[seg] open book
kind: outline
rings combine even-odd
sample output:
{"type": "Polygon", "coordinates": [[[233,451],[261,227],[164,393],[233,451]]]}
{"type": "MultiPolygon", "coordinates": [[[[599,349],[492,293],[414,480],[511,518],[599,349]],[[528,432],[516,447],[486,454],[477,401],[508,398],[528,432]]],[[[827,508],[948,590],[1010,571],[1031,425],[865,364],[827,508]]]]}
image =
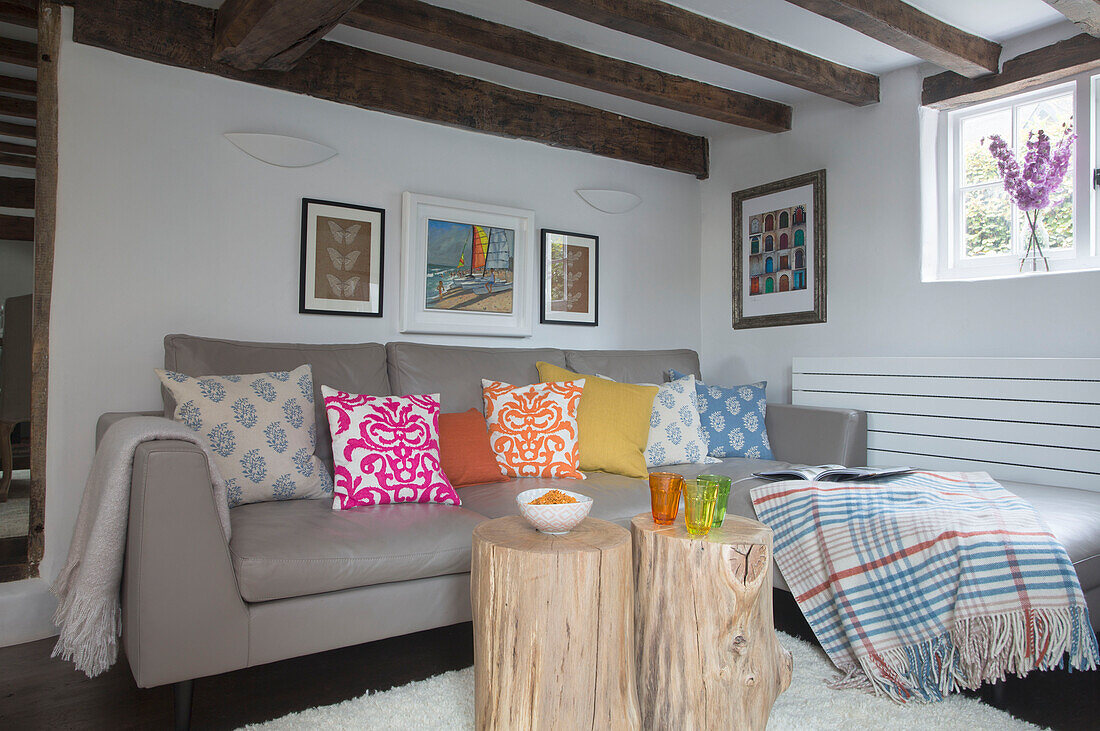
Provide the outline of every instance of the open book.
{"type": "Polygon", "coordinates": [[[819,465],[800,469],[793,468],[753,473],[754,477],[776,481],[801,479],[806,480],[837,482],[861,480],[905,474],[915,470],[910,467],[886,467],[882,468],[868,467],[846,467],[842,465],[819,465]]]}

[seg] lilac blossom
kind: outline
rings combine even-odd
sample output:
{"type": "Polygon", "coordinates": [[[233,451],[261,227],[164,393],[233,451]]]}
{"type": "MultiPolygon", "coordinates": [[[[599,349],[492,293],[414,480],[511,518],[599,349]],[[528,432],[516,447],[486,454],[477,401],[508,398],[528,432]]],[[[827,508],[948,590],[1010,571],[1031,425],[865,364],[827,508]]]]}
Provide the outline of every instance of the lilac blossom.
{"type": "Polygon", "coordinates": [[[998,171],[1004,182],[1004,189],[1018,209],[1025,212],[1044,209],[1061,201],[1052,201],[1052,196],[1060,186],[1068,170],[1076,138],[1071,127],[1066,126],[1061,140],[1053,147],[1050,138],[1043,130],[1029,133],[1022,165],[1001,135],[990,135],[989,149],[996,162],[998,171]]]}

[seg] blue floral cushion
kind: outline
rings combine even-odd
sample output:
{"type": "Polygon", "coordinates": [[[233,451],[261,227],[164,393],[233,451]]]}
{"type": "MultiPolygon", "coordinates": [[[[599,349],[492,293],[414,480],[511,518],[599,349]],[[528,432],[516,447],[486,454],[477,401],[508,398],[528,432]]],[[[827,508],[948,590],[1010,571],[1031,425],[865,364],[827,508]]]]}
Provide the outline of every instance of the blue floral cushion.
{"type": "MultiPolygon", "coordinates": [[[[739,457],[772,460],[773,456],[765,427],[766,405],[766,381],[733,387],[709,386],[696,379],[696,404],[709,447],[708,454],[714,457],[739,457]]],[[[676,381],[689,376],[670,369],[669,374],[671,380],[676,381]]]]}
{"type": "Polygon", "coordinates": [[[226,482],[230,507],[247,503],[284,499],[331,497],[333,492],[332,478],[315,452],[316,428],[313,405],[313,383],[310,366],[304,365],[294,370],[244,375],[191,377],[177,372],[156,370],[160,380],[172,394],[177,404],[173,418],[197,433],[205,441],[213,456],[217,470],[226,482]]]}

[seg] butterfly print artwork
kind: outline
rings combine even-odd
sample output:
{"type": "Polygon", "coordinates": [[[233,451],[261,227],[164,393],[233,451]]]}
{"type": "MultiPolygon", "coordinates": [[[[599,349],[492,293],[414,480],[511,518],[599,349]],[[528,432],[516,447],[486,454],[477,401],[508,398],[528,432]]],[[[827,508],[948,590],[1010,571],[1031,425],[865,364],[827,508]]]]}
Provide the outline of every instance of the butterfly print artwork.
{"type": "Polygon", "coordinates": [[[346,228],[342,227],[334,221],[330,219],[328,224],[331,234],[338,244],[345,246],[350,245],[355,239],[361,227],[361,224],[350,224],[346,228]]]}
{"type": "Polygon", "coordinates": [[[347,256],[342,255],[339,251],[331,247],[327,247],[327,252],[331,260],[333,265],[337,271],[351,271],[362,252],[358,250],[350,252],[347,256]]]}
{"type": "Polygon", "coordinates": [[[303,198],[301,279],[299,293],[299,312],[321,314],[341,314],[382,317],[382,277],[384,258],[383,244],[385,231],[383,209],[303,198]]]}
{"type": "Polygon", "coordinates": [[[333,295],[338,298],[351,298],[360,281],[360,276],[354,276],[345,281],[341,281],[338,277],[328,273],[327,279],[333,295]]]}

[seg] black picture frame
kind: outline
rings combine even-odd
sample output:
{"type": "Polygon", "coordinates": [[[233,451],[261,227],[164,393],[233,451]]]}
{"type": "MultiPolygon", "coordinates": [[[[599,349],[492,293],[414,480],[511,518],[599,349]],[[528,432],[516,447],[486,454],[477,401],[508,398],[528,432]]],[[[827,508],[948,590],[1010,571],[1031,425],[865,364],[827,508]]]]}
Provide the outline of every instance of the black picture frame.
{"type": "MultiPolygon", "coordinates": [[[[301,210],[299,298],[299,314],[314,314],[371,317],[383,317],[385,262],[385,209],[377,207],[311,198],[302,198],[301,210]],[[340,303],[338,299],[321,297],[315,292],[310,295],[307,273],[311,250],[309,239],[309,227],[312,215],[311,208],[320,206],[347,211],[349,218],[371,223],[369,260],[374,264],[369,271],[377,274],[377,295],[371,300],[373,308],[364,310],[323,308],[315,305],[307,307],[307,300],[328,300],[334,303],[340,303]],[[377,224],[377,237],[373,230],[377,224]],[[377,257],[372,256],[377,250],[377,257]]],[[[372,276],[364,286],[372,286],[374,280],[372,276]]],[[[315,240],[312,255],[316,261],[315,240]]]]}
{"type": "Polygon", "coordinates": [[[595,235],[555,229],[543,228],[540,233],[540,324],[598,326],[599,294],[599,237],[595,235]],[[591,320],[556,317],[550,306],[551,303],[547,270],[550,238],[555,235],[591,240],[589,271],[592,282],[590,289],[590,312],[591,320]]]}
{"type": "MultiPolygon", "coordinates": [[[[827,285],[827,244],[826,169],[815,171],[735,192],[732,197],[732,328],[737,329],[819,323],[826,323],[827,285]],[[811,308],[758,315],[746,316],[744,312],[745,300],[749,295],[745,287],[745,220],[744,211],[746,204],[755,199],[781,192],[794,190],[812,185],[811,201],[813,209],[810,217],[813,223],[812,249],[807,258],[813,261],[813,299],[811,308]]],[[[782,296],[786,293],[780,288],[777,295],[782,296]]],[[[750,270],[750,279],[756,275],[750,270]]],[[[757,252],[749,252],[755,257],[757,252]]]]}

